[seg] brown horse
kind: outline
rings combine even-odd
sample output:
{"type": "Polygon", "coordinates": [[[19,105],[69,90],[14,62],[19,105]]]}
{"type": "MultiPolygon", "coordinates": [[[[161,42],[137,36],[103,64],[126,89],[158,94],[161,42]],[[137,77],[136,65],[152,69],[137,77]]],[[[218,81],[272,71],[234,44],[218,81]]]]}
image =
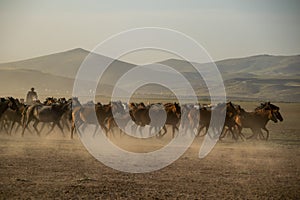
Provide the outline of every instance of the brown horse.
{"type": "Polygon", "coordinates": [[[0,113],[1,125],[1,129],[6,129],[7,134],[8,132],[6,125],[6,122],[4,118],[2,117],[5,112],[9,109],[13,111],[17,111],[18,110],[17,101],[17,100],[12,97],[9,97],[5,98],[0,98],[0,113]]]}
{"type": "Polygon", "coordinates": [[[93,136],[97,131],[99,126],[98,125],[104,130],[106,135],[108,134],[108,129],[105,124],[108,118],[113,116],[113,112],[115,113],[119,112],[120,113],[124,113],[124,109],[121,103],[122,102],[110,102],[109,104],[103,105],[100,103],[95,104],[93,103],[88,104],[84,105],[81,105],[78,99],[79,98],[73,98],[73,102],[72,121],[71,134],[71,138],[73,138],[73,133],[75,129],[75,124],[77,128],[78,127],[82,126],[80,125],[84,125],[91,124],[96,125],[96,127],[93,136]]]}
{"type": "Polygon", "coordinates": [[[16,101],[13,97],[9,97],[5,98],[0,98],[0,118],[7,109],[10,108],[13,110],[17,110],[18,108],[16,101]]]}
{"type": "Polygon", "coordinates": [[[73,97],[72,100],[72,119],[71,134],[71,138],[73,138],[73,134],[76,127],[78,128],[83,125],[85,125],[92,124],[96,126],[94,135],[97,132],[98,128],[98,121],[96,116],[95,115],[95,107],[96,107],[94,103],[84,104],[86,105],[81,105],[77,97],[73,97]]]}
{"type": "Polygon", "coordinates": [[[134,123],[131,127],[131,131],[133,132],[137,132],[136,131],[139,126],[140,135],[142,136],[142,130],[141,128],[146,126],[150,124],[151,120],[149,115],[149,111],[150,107],[148,106],[146,106],[142,103],[137,104],[135,103],[130,103],[129,106],[129,113],[131,118],[134,123]]]}
{"type": "Polygon", "coordinates": [[[248,138],[257,138],[258,136],[263,139],[264,139],[263,132],[262,134],[262,129],[266,131],[267,133],[266,140],[268,140],[269,136],[269,131],[266,127],[267,124],[270,120],[276,123],[279,121],[283,121],[283,119],[279,111],[279,107],[278,107],[268,102],[261,104],[261,106],[257,107],[254,112],[248,112],[243,109],[240,107],[238,107],[238,112],[240,113],[236,116],[235,120],[238,125],[239,123],[239,132],[241,133],[242,129],[245,128],[250,128],[253,134],[248,138]]]}
{"type": "MultiPolygon", "coordinates": [[[[234,138],[236,139],[233,129],[237,124],[234,120],[234,116],[237,114],[237,110],[235,109],[233,104],[230,102],[226,103],[224,103],[218,104],[215,108],[207,107],[202,107],[199,109],[194,108],[189,111],[188,117],[190,122],[190,126],[193,131],[197,126],[198,124],[198,129],[196,133],[196,136],[202,136],[206,135],[211,122],[212,109],[214,109],[216,114],[216,120],[221,120],[218,118],[225,114],[225,119],[223,128],[222,133],[226,130],[224,129],[227,128],[226,132],[231,132],[234,138]],[[202,135],[200,134],[202,130],[204,130],[205,128],[205,132],[202,135]]],[[[212,124],[213,128],[218,128],[216,127],[215,127],[217,123],[212,124]]],[[[221,138],[225,136],[224,134],[221,134],[220,137],[221,138]]]]}
{"type": "MultiPolygon", "coordinates": [[[[24,111],[26,107],[26,105],[22,103],[19,102],[18,99],[16,99],[17,109],[15,110],[8,108],[4,113],[2,117],[4,121],[5,121],[8,126],[10,126],[9,134],[11,134],[12,131],[15,125],[16,124],[17,124],[16,131],[22,126],[22,114],[24,111]]],[[[32,133],[30,129],[28,127],[29,132],[31,132],[32,133]]]]}
{"type": "Polygon", "coordinates": [[[184,104],[182,105],[181,106],[181,121],[182,123],[180,124],[182,129],[187,133],[189,131],[191,131],[193,135],[194,133],[193,134],[195,127],[195,126],[191,120],[192,119],[198,118],[198,119],[200,118],[195,115],[200,112],[196,111],[200,108],[200,104],[184,104]]]}
{"type": "Polygon", "coordinates": [[[235,119],[238,114],[239,113],[237,108],[238,108],[239,105],[233,105],[233,103],[232,102],[228,102],[226,105],[226,114],[225,118],[224,127],[222,132],[220,136],[220,139],[224,138],[229,132],[232,134],[232,138],[236,140],[237,141],[239,136],[242,140],[245,140],[245,136],[240,132],[235,131],[238,129],[240,129],[239,124],[236,123],[235,119]]]}
{"type": "Polygon", "coordinates": [[[62,115],[66,112],[68,105],[65,103],[61,103],[59,104],[53,104],[50,106],[46,106],[42,104],[36,104],[30,105],[25,111],[24,110],[22,122],[23,120],[23,127],[22,136],[24,136],[25,129],[26,129],[31,121],[35,121],[34,122],[33,126],[38,135],[40,135],[40,131],[36,128],[39,122],[49,123],[53,123],[51,128],[47,134],[46,135],[50,133],[54,128],[56,126],[58,126],[62,133],[64,133],[61,125],[60,122],[62,115]]]}
{"type": "MultiPolygon", "coordinates": [[[[166,120],[165,125],[171,125],[172,127],[172,138],[176,137],[175,136],[175,132],[176,130],[179,131],[178,127],[181,117],[181,108],[179,104],[179,103],[174,102],[176,103],[168,103],[164,104],[165,109],[166,113],[166,120]]],[[[166,134],[167,132],[166,126],[163,126],[164,134],[163,132],[162,136],[166,134]]]]}
{"type": "Polygon", "coordinates": [[[131,117],[128,113],[124,113],[126,114],[115,116],[111,116],[107,118],[105,123],[107,126],[108,132],[111,132],[114,136],[114,128],[118,128],[119,130],[120,135],[122,134],[122,130],[125,130],[126,125],[127,125],[131,118],[131,117]]]}
{"type": "Polygon", "coordinates": [[[146,106],[142,103],[137,104],[135,103],[130,103],[129,107],[129,111],[131,118],[134,123],[131,128],[131,129],[134,133],[136,131],[139,126],[140,128],[140,134],[142,137],[142,127],[144,127],[148,124],[150,126],[149,131],[149,135],[151,135],[151,131],[155,128],[155,134],[158,130],[158,135],[155,136],[160,137],[161,137],[168,132],[165,126],[166,125],[172,125],[173,129],[173,135],[175,134],[175,130],[178,129],[177,125],[179,121],[180,117],[180,108],[179,104],[175,103],[174,104],[170,103],[164,105],[160,104],[151,104],[147,106],[146,106]],[[165,133],[161,133],[161,128],[163,128],[164,132],[165,133]]]}

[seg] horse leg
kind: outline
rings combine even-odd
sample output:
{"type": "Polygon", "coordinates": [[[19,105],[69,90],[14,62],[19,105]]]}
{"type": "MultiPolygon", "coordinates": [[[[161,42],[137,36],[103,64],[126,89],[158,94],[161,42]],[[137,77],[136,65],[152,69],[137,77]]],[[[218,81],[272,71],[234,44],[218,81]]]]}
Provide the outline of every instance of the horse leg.
{"type": "Polygon", "coordinates": [[[163,128],[159,127],[155,127],[155,131],[157,139],[158,138],[160,138],[164,136],[166,132],[165,129],[165,126],[161,127],[163,128]],[[165,132],[163,134],[161,129],[165,130],[163,131],[165,132]]]}
{"type": "Polygon", "coordinates": [[[164,132],[162,136],[163,136],[167,133],[167,129],[165,125],[163,127],[164,132]]]}
{"type": "MultiPolygon", "coordinates": [[[[115,129],[117,127],[114,126],[112,127],[111,128],[110,132],[112,136],[112,138],[116,138],[115,129]]],[[[122,130],[119,128],[118,126],[119,130],[122,130]]]]}
{"type": "Polygon", "coordinates": [[[164,124],[162,128],[164,132],[162,134],[160,129],[160,137],[159,135],[160,138],[164,136],[167,132],[166,124],[165,126],[164,124]]]}
{"type": "MultiPolygon", "coordinates": [[[[155,136],[158,138],[162,137],[161,136],[161,131],[160,127],[154,127],[155,132],[155,136]]],[[[151,128],[151,127],[150,126],[150,128],[151,128]]]]}
{"type": "Polygon", "coordinates": [[[142,127],[141,125],[139,128],[139,132],[142,139],[143,135],[142,131],[144,127],[145,126],[142,127]]]}
{"type": "Polygon", "coordinates": [[[23,123],[22,138],[24,135],[26,127],[28,129],[30,128],[28,126],[31,120],[28,118],[30,117],[26,118],[25,115],[22,119],[23,123]]]}
{"type": "Polygon", "coordinates": [[[137,126],[134,122],[134,124],[132,124],[131,129],[132,135],[134,133],[136,136],[137,126]]]}
{"type": "Polygon", "coordinates": [[[9,133],[11,135],[13,128],[16,122],[17,121],[12,121],[9,133]]]}
{"type": "Polygon", "coordinates": [[[207,131],[207,129],[202,136],[201,134],[200,133],[206,126],[205,125],[201,125],[200,128],[199,127],[196,135],[197,136],[201,137],[205,135],[206,135],[207,131]]]}
{"type": "Polygon", "coordinates": [[[256,140],[261,139],[262,136],[264,138],[262,133],[260,129],[259,127],[259,129],[255,128],[256,129],[251,129],[253,133],[252,137],[251,138],[255,137],[256,140]]]}
{"type": "Polygon", "coordinates": [[[269,130],[265,127],[261,128],[267,132],[266,140],[270,139],[269,138],[269,130]]]}
{"type": "Polygon", "coordinates": [[[15,132],[17,132],[21,126],[22,125],[18,122],[15,132]]]}
{"type": "Polygon", "coordinates": [[[257,134],[255,130],[252,128],[251,129],[251,130],[253,134],[246,139],[251,139],[255,137],[257,138],[257,134]]]}
{"type": "Polygon", "coordinates": [[[23,138],[25,130],[26,129],[28,125],[24,124],[23,126],[22,135],[23,138]]]}
{"type": "Polygon", "coordinates": [[[67,130],[70,131],[70,129],[67,119],[63,118],[61,120],[62,123],[61,123],[63,130],[66,126],[67,128],[67,130]]]}
{"type": "MultiPolygon", "coordinates": [[[[104,122],[105,124],[104,120],[103,122],[99,122],[99,123],[101,127],[104,131],[106,135],[107,138],[108,136],[109,129],[105,126],[104,122]]],[[[93,137],[95,136],[96,130],[95,131],[93,137]]],[[[98,125],[96,124],[97,125],[97,129],[98,129],[98,125]]]]}
{"type": "Polygon", "coordinates": [[[195,125],[194,120],[189,120],[187,125],[187,129],[188,129],[192,132],[190,133],[195,135],[193,136],[196,136],[195,129],[196,128],[195,125]]]}
{"type": "Polygon", "coordinates": [[[73,120],[72,121],[71,131],[70,138],[73,139],[74,130],[75,128],[75,124],[73,120]]]}
{"type": "Polygon", "coordinates": [[[172,125],[172,138],[175,138],[175,132],[176,126],[174,125],[172,125]]]}
{"type": "Polygon", "coordinates": [[[8,121],[5,119],[3,119],[2,124],[2,128],[0,129],[3,129],[6,133],[7,134],[9,135],[9,128],[8,121]]]}
{"type": "MultiPolygon", "coordinates": [[[[62,125],[61,126],[60,121],[57,121],[56,123],[58,127],[62,133],[63,137],[65,137],[65,136],[62,125]]],[[[53,124],[53,126],[54,126],[54,125],[53,124]]]]}
{"type": "Polygon", "coordinates": [[[51,128],[46,134],[47,137],[51,132],[52,132],[54,128],[57,124],[58,123],[53,123],[52,127],[51,128]]]}
{"type": "Polygon", "coordinates": [[[42,132],[46,124],[47,123],[42,123],[42,128],[41,126],[40,132],[42,132]]]}
{"type": "MultiPolygon", "coordinates": [[[[155,127],[151,126],[149,128],[149,135],[151,135],[152,129],[155,127]]],[[[156,129],[154,129],[154,130],[156,134],[156,129]]]]}
{"type": "MultiPolygon", "coordinates": [[[[120,139],[123,135],[123,132],[121,128],[119,128],[119,133],[120,139]]],[[[125,128],[124,126],[124,130],[125,132],[125,128]]]]}
{"type": "Polygon", "coordinates": [[[233,127],[229,127],[229,129],[228,129],[231,133],[232,134],[232,138],[236,141],[238,140],[238,135],[235,134],[233,127]]]}
{"type": "Polygon", "coordinates": [[[225,126],[222,130],[221,135],[220,133],[219,139],[222,140],[226,135],[227,137],[227,135],[229,131],[229,129],[225,129],[225,126]]]}
{"type": "Polygon", "coordinates": [[[261,130],[260,128],[258,131],[259,135],[259,139],[260,139],[264,140],[265,138],[262,131],[261,130]]]}
{"type": "Polygon", "coordinates": [[[76,118],[72,117],[71,124],[71,131],[70,138],[73,139],[74,131],[76,131],[76,127],[78,127],[79,128],[82,124],[83,122],[80,120],[77,121],[77,123],[76,125],[75,119],[76,118]]]}
{"type": "Polygon", "coordinates": [[[40,133],[37,128],[38,122],[39,124],[38,120],[35,120],[34,124],[33,125],[34,128],[37,133],[38,136],[40,136],[40,133]]]}
{"type": "MultiPolygon", "coordinates": [[[[97,132],[99,128],[99,125],[97,123],[93,134],[93,139],[95,137],[97,132]]],[[[105,132],[106,134],[107,137],[107,132],[105,132]]]]}
{"type": "MultiPolygon", "coordinates": [[[[106,126],[107,130],[107,134],[109,131],[113,136],[114,134],[112,122],[110,119],[108,119],[106,125],[107,123],[107,128],[106,126]]],[[[108,135],[109,134],[105,135],[108,136],[108,135]]]]}

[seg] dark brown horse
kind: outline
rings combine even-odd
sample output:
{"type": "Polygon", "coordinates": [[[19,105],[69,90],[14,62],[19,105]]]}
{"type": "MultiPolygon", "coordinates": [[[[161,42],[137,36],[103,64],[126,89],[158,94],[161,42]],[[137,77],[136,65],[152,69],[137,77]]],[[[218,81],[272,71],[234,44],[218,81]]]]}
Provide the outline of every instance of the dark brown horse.
{"type": "Polygon", "coordinates": [[[13,97],[9,97],[5,98],[0,98],[0,118],[7,109],[10,108],[13,110],[17,110],[18,108],[16,101],[13,97]]]}
{"type": "Polygon", "coordinates": [[[72,121],[71,134],[71,138],[73,138],[73,133],[75,129],[75,124],[77,128],[78,127],[82,125],[92,124],[96,126],[93,136],[97,132],[99,125],[104,130],[106,135],[107,135],[108,131],[108,129],[105,124],[108,118],[113,116],[113,112],[118,113],[116,112],[123,113],[124,113],[124,109],[121,103],[122,102],[110,102],[109,104],[103,105],[100,103],[95,104],[93,103],[88,104],[84,105],[81,105],[77,98],[73,98],[73,102],[72,121]]]}
{"type": "MultiPolygon", "coordinates": [[[[229,103],[224,103],[218,104],[215,108],[207,107],[202,107],[199,109],[194,108],[189,111],[188,117],[190,122],[190,126],[193,131],[197,126],[198,124],[198,129],[196,133],[196,136],[202,136],[206,135],[211,122],[212,109],[214,109],[216,114],[216,120],[221,120],[218,118],[224,116],[225,114],[225,119],[223,128],[222,132],[223,133],[226,127],[228,132],[232,132],[233,138],[237,139],[234,133],[233,128],[237,125],[235,121],[234,122],[234,117],[237,113],[237,111],[234,106],[231,102],[227,102],[229,103]],[[205,129],[204,133],[202,135],[200,134],[202,130],[204,130],[205,129]]],[[[216,126],[215,124],[219,123],[217,122],[211,125],[214,126],[212,127],[216,126]]],[[[222,134],[221,135],[220,137],[222,137],[222,134]]]]}
{"type": "Polygon", "coordinates": [[[6,125],[6,122],[4,118],[2,117],[5,112],[9,109],[13,110],[11,111],[16,111],[18,110],[17,101],[17,100],[12,97],[9,97],[5,98],[0,98],[0,114],[1,126],[0,128],[3,129],[3,128],[6,129],[7,134],[8,132],[6,125]]]}
{"type": "MultiPolygon", "coordinates": [[[[171,125],[172,127],[172,138],[176,137],[175,136],[175,132],[176,130],[179,131],[178,126],[181,119],[181,108],[179,104],[179,103],[174,102],[176,103],[168,103],[164,104],[165,109],[166,113],[166,120],[165,125],[171,125]]],[[[167,132],[166,126],[163,126],[164,133],[162,135],[166,134],[167,132]]]]}
{"type": "Polygon", "coordinates": [[[245,136],[240,132],[237,132],[238,129],[240,129],[239,124],[236,123],[235,119],[238,114],[239,113],[237,108],[238,108],[239,105],[233,105],[233,103],[232,102],[228,102],[226,105],[226,114],[225,118],[224,127],[222,132],[220,136],[220,139],[224,138],[228,133],[231,133],[233,139],[238,140],[238,136],[239,137],[243,140],[245,140],[245,136]]]}
{"type": "Polygon", "coordinates": [[[23,120],[22,118],[23,123],[23,127],[22,136],[24,136],[25,129],[26,129],[31,121],[35,121],[34,122],[33,126],[38,135],[40,135],[40,131],[36,128],[39,122],[49,123],[53,123],[51,128],[47,134],[48,134],[53,130],[55,126],[58,126],[62,133],[63,133],[63,129],[60,123],[61,118],[64,113],[66,112],[68,105],[65,103],[61,103],[59,104],[53,104],[50,106],[46,106],[42,104],[34,104],[28,107],[23,114],[23,120]]]}
{"type": "Polygon", "coordinates": [[[96,107],[94,103],[84,104],[86,105],[81,105],[77,97],[73,97],[72,100],[72,119],[71,134],[71,138],[73,138],[73,134],[75,130],[76,126],[78,128],[83,125],[87,126],[85,125],[91,124],[96,126],[94,135],[97,132],[98,128],[98,122],[97,118],[95,114],[95,107],[96,107]]]}
{"type": "Polygon", "coordinates": [[[129,113],[130,113],[131,118],[134,123],[131,128],[132,131],[135,132],[139,126],[140,134],[142,137],[142,127],[144,127],[148,124],[150,126],[149,131],[149,135],[151,135],[151,131],[155,128],[155,133],[158,132],[157,137],[162,137],[167,131],[165,125],[172,125],[173,129],[173,136],[175,133],[176,128],[178,130],[177,126],[180,119],[180,108],[179,104],[175,103],[176,104],[169,103],[164,105],[160,104],[151,104],[147,106],[141,103],[139,104],[134,103],[130,103],[129,107],[130,109],[129,113]],[[163,128],[164,132],[165,133],[161,133],[161,128],[163,128]]]}
{"type": "Polygon", "coordinates": [[[142,137],[142,129],[140,128],[147,126],[145,125],[149,125],[151,121],[149,114],[149,111],[150,107],[146,107],[143,103],[135,104],[137,103],[130,103],[129,106],[129,113],[131,117],[131,118],[134,123],[131,127],[131,131],[133,132],[137,132],[136,131],[139,126],[140,134],[142,137]]]}
{"type": "MultiPolygon", "coordinates": [[[[9,133],[10,135],[15,125],[16,124],[17,124],[16,131],[22,126],[22,115],[26,107],[27,106],[23,103],[20,103],[17,98],[16,100],[17,108],[18,109],[14,110],[10,108],[8,108],[4,113],[2,117],[5,122],[10,127],[9,133]]],[[[29,132],[31,132],[29,128],[28,127],[29,132]]]]}
{"type": "Polygon", "coordinates": [[[250,128],[253,134],[248,138],[257,138],[258,136],[262,139],[264,139],[263,135],[262,130],[265,130],[267,133],[266,140],[268,140],[269,136],[269,131],[266,127],[267,124],[270,120],[276,123],[279,121],[283,121],[283,119],[279,111],[279,107],[278,107],[274,105],[269,102],[266,102],[257,107],[254,112],[248,112],[243,109],[239,106],[238,109],[239,114],[237,115],[235,120],[238,125],[239,123],[239,132],[241,133],[242,129],[245,128],[250,128]]]}
{"type": "Polygon", "coordinates": [[[111,132],[114,136],[114,128],[118,128],[119,130],[120,135],[122,134],[122,130],[125,130],[125,128],[128,123],[131,119],[131,118],[130,114],[126,113],[122,115],[113,116],[109,116],[106,120],[105,124],[107,125],[108,132],[111,132]]]}

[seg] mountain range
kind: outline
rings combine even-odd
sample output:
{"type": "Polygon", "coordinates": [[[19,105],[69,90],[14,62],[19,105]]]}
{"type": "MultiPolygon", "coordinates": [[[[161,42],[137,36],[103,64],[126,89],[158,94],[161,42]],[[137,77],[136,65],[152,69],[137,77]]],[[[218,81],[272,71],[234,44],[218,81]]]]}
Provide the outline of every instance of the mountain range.
{"type": "MultiPolygon", "coordinates": [[[[81,64],[88,55],[92,55],[97,61],[99,60],[104,63],[112,62],[108,69],[104,73],[96,92],[98,95],[107,96],[111,94],[115,84],[121,78],[123,74],[135,68],[136,65],[89,52],[80,48],[20,61],[0,64],[0,96],[13,96],[24,97],[28,89],[34,86],[37,90],[41,97],[50,96],[71,96],[73,87],[74,79],[81,64]]],[[[288,56],[257,55],[248,57],[228,59],[215,62],[215,63],[223,78],[228,100],[249,100],[262,101],[266,100],[292,102],[300,102],[300,55],[288,56]]],[[[208,97],[208,90],[202,77],[193,67],[193,65],[199,68],[212,65],[209,63],[196,63],[175,59],[168,59],[155,64],[166,65],[176,70],[188,80],[199,97],[208,97]]],[[[156,94],[162,96],[171,96],[171,91],[155,84],[151,84],[139,89],[138,93],[144,97],[156,94]]],[[[185,85],[173,78],[174,76],[173,72],[162,71],[158,74],[166,78],[168,84],[175,85],[177,91],[185,92],[185,85]]],[[[132,86],[132,80],[129,80],[122,85],[121,94],[128,94],[126,90],[132,86]]],[[[151,71],[147,75],[151,77],[151,71]]],[[[153,67],[153,75],[155,70],[153,67]]]]}

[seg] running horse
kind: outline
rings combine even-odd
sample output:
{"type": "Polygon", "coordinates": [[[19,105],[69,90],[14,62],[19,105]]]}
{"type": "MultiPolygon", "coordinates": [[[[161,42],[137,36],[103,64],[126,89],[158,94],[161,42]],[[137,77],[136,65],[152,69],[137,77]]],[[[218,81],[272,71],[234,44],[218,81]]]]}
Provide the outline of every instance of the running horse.
{"type": "Polygon", "coordinates": [[[263,136],[262,130],[264,130],[268,133],[265,139],[268,140],[269,138],[269,131],[266,127],[267,124],[270,120],[277,124],[278,121],[283,121],[283,117],[279,111],[279,107],[274,105],[269,102],[265,102],[267,103],[263,103],[252,112],[248,112],[243,109],[239,106],[238,107],[238,114],[235,119],[236,122],[239,126],[239,133],[241,133],[242,129],[245,128],[250,128],[253,134],[248,138],[257,138],[258,136],[262,139],[264,139],[264,134],[263,136]]]}
{"type": "MultiPolygon", "coordinates": [[[[14,110],[12,111],[17,111],[18,109],[17,100],[12,97],[8,97],[6,98],[0,98],[0,118],[2,123],[1,128],[1,129],[5,128],[5,122],[2,118],[2,115],[9,109],[14,110]]],[[[7,130],[6,130],[7,132],[9,131],[7,130]]]]}
{"type": "Polygon", "coordinates": [[[62,133],[64,134],[63,129],[60,123],[61,118],[63,114],[67,111],[68,107],[68,103],[55,103],[51,105],[35,104],[34,104],[30,106],[25,111],[24,110],[22,122],[23,120],[23,127],[22,136],[24,136],[25,129],[26,129],[31,121],[35,121],[34,122],[33,126],[38,135],[40,135],[40,131],[37,128],[38,123],[40,122],[53,123],[51,128],[47,134],[45,135],[47,135],[53,130],[55,126],[58,126],[62,133]]]}
{"type": "MultiPolygon", "coordinates": [[[[234,121],[234,117],[237,115],[237,111],[232,102],[227,102],[229,103],[221,103],[214,107],[215,108],[210,108],[202,107],[199,109],[194,108],[189,111],[188,117],[190,122],[190,126],[193,131],[196,127],[197,129],[196,136],[202,136],[206,135],[210,125],[213,129],[217,129],[220,124],[222,117],[225,117],[224,121],[224,125],[222,128],[220,138],[221,138],[225,137],[228,132],[232,132],[233,138],[237,140],[237,138],[234,133],[234,127],[239,125],[234,121]],[[215,120],[211,125],[211,116],[213,111],[211,110],[214,110],[215,114],[215,120]],[[204,133],[202,135],[200,134],[202,130],[204,130],[205,129],[204,133]],[[224,130],[226,126],[227,130],[224,130]]],[[[217,130],[214,131],[218,132],[217,130]]]]}
{"type": "Polygon", "coordinates": [[[0,98],[0,118],[1,118],[4,112],[9,108],[11,108],[13,110],[17,110],[18,108],[16,101],[13,97],[9,97],[5,98],[0,98]]]}

